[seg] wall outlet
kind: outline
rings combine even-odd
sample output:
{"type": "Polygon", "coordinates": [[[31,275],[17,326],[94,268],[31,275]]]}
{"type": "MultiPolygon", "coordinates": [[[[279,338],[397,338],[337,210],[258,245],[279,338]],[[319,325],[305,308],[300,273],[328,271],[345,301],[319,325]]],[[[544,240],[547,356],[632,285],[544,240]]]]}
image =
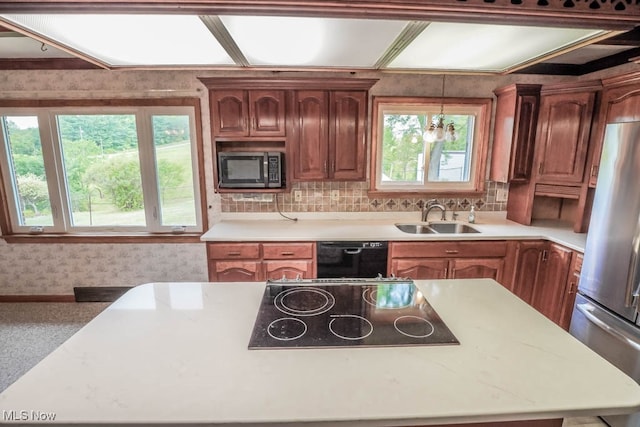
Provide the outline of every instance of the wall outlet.
{"type": "Polygon", "coordinates": [[[300,190],[295,190],[294,193],[294,201],[299,202],[301,202],[302,198],[302,191],[300,190]]]}
{"type": "Polygon", "coordinates": [[[338,201],[339,199],[339,190],[332,190],[330,194],[330,197],[332,201],[338,201]]]}
{"type": "Polygon", "coordinates": [[[508,191],[505,189],[497,189],[496,194],[496,202],[506,202],[508,198],[508,191]]]}

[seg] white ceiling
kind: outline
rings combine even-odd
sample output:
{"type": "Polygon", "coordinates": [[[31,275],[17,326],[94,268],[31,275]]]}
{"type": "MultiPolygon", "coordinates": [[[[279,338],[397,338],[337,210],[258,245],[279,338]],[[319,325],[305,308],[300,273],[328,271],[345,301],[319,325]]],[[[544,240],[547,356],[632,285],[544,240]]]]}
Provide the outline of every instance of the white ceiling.
{"type": "Polygon", "coordinates": [[[172,15],[8,14],[0,16],[0,24],[14,31],[0,34],[0,58],[58,58],[79,57],[105,68],[232,67],[315,69],[376,69],[444,72],[449,71],[493,73],[507,73],[554,57],[553,62],[578,65],[634,46],[623,47],[591,44],[614,34],[603,30],[589,29],[494,25],[370,19],[308,18],[252,16],[220,16],[172,15]]]}

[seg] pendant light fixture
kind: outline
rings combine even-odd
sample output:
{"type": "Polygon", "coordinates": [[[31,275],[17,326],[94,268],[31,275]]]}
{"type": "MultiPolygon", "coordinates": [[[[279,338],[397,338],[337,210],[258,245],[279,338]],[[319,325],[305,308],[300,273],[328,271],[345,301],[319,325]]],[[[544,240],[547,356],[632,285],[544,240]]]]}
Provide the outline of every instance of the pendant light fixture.
{"type": "Polygon", "coordinates": [[[451,142],[457,140],[457,134],[454,125],[452,121],[446,125],[446,129],[445,130],[444,118],[444,106],[445,84],[445,76],[443,73],[442,78],[441,105],[439,114],[431,123],[426,133],[425,139],[431,143],[444,141],[451,142]]]}

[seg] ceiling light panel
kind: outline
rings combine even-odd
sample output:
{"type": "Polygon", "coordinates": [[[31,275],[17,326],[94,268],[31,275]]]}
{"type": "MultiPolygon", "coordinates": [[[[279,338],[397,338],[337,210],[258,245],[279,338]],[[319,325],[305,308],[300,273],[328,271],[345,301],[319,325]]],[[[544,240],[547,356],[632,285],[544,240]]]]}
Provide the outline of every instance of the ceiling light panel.
{"type": "Polygon", "coordinates": [[[286,66],[371,68],[403,29],[408,21],[349,19],[242,16],[221,16],[220,18],[240,49],[252,65],[261,66],[286,66]]]}
{"type": "Polygon", "coordinates": [[[12,14],[1,17],[25,29],[38,34],[112,66],[170,66],[193,65],[234,65],[233,61],[197,16],[179,15],[55,15],[12,14]]]}
{"type": "Polygon", "coordinates": [[[21,36],[19,37],[0,37],[0,58],[19,58],[23,59],[40,58],[69,58],[74,56],[48,45],[44,45],[40,42],[25,36],[21,36]]]}
{"type": "Polygon", "coordinates": [[[432,23],[390,63],[389,68],[404,69],[455,70],[477,72],[503,72],[517,66],[568,48],[573,45],[605,33],[599,30],[496,25],[451,23],[432,23]]]}

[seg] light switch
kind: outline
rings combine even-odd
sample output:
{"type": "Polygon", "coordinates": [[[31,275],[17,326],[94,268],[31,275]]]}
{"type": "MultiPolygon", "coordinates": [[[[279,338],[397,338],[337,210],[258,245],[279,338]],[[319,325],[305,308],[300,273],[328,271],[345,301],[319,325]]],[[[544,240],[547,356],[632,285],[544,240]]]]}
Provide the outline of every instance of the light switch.
{"type": "Polygon", "coordinates": [[[508,198],[508,191],[505,189],[497,189],[496,192],[496,202],[506,202],[508,198]]]}

